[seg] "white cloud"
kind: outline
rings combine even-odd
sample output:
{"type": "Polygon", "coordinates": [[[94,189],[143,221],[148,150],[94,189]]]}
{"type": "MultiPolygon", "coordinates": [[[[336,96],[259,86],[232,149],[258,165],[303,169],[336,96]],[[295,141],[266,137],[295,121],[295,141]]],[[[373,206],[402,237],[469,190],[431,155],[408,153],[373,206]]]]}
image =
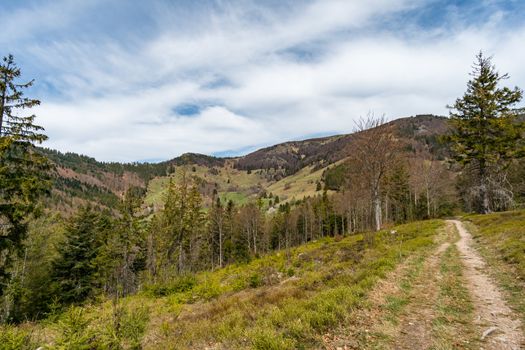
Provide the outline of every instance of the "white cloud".
{"type": "Polygon", "coordinates": [[[237,149],[239,145],[264,143],[268,136],[266,130],[257,122],[232,112],[221,106],[213,106],[203,109],[200,114],[192,116],[175,116],[172,111],[172,104],[184,100],[193,93],[195,87],[191,85],[169,86],[160,89],[150,90],[130,96],[111,98],[92,99],[79,104],[75,101],[68,104],[49,104],[39,107],[38,113],[52,141],[47,144],[60,149],[91,155],[102,155],[104,160],[123,161],[167,158],[186,152],[212,153],[217,151],[218,144],[224,150],[237,149]]]}
{"type": "Polygon", "coordinates": [[[502,11],[483,24],[455,25],[451,28],[424,28],[409,22],[396,29],[386,30],[391,17],[427,4],[423,2],[375,0],[366,2],[317,0],[299,4],[294,1],[276,9],[247,2],[237,5],[227,2],[221,7],[203,8],[195,17],[181,19],[186,26],[176,25],[178,13],[160,6],[157,34],[140,38],[134,33],[127,42],[106,38],[91,40],[70,38],[47,42],[34,42],[25,49],[51,73],[43,79],[61,92],[45,99],[38,112],[40,124],[44,125],[51,137],[48,146],[90,155],[102,160],[130,161],[148,159],[168,159],[184,152],[212,153],[270,144],[320,133],[352,131],[355,118],[370,111],[393,118],[421,113],[446,114],[446,106],[463,92],[474,55],[480,48],[495,56],[495,63],[503,71],[511,73],[509,84],[523,86],[525,78],[523,38],[525,34],[525,26],[511,28],[504,27],[505,15],[502,11]],[[200,112],[191,116],[178,115],[175,107],[182,104],[200,105],[200,112]]]}

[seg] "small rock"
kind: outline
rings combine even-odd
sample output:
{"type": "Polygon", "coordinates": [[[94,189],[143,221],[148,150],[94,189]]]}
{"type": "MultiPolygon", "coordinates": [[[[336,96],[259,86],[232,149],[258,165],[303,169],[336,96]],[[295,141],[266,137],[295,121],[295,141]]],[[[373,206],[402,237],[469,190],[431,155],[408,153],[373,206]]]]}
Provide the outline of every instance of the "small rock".
{"type": "Polygon", "coordinates": [[[483,340],[492,333],[499,328],[495,327],[490,327],[490,328],[483,332],[482,337],[481,335],[481,340],[483,340]]]}

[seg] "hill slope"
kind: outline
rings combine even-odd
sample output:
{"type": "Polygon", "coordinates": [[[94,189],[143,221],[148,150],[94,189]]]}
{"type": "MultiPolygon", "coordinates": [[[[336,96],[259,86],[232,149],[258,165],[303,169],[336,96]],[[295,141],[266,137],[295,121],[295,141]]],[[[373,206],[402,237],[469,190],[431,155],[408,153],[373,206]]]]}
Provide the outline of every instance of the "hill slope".
{"type": "MultiPolygon", "coordinates": [[[[62,211],[68,211],[83,203],[89,202],[108,207],[113,207],[128,188],[134,186],[147,189],[147,203],[155,207],[160,204],[170,174],[174,174],[176,169],[186,168],[186,172],[200,184],[200,190],[209,204],[212,197],[217,194],[224,200],[233,200],[240,204],[256,198],[265,192],[274,194],[285,200],[298,199],[316,194],[317,184],[324,181],[326,170],[344,161],[352,151],[353,134],[347,134],[299,141],[287,142],[253,152],[244,156],[231,158],[220,158],[197,154],[185,154],[171,160],[154,164],[144,163],[134,163],[128,164],[99,162],[92,158],[71,153],[62,154],[56,151],[46,149],[42,151],[56,164],[53,204],[62,211]]],[[[426,148],[437,158],[445,157],[444,148],[437,139],[447,131],[447,118],[428,115],[419,116],[398,119],[391,122],[398,136],[407,146],[407,151],[413,152],[426,148]]]]}
{"type": "Polygon", "coordinates": [[[327,238],[292,249],[267,255],[246,264],[233,265],[215,271],[176,277],[166,283],[146,286],[140,294],[127,297],[116,302],[108,300],[97,304],[71,308],[43,323],[23,325],[19,327],[3,326],[0,333],[1,345],[6,349],[33,349],[43,345],[47,348],[128,348],[163,349],[167,348],[252,349],[344,348],[355,349],[384,348],[418,349],[435,348],[495,349],[518,348],[523,344],[523,321],[525,314],[522,305],[524,289],[520,287],[525,276],[520,276],[520,259],[507,259],[525,247],[524,242],[516,239],[511,228],[525,227],[523,211],[467,217],[473,223],[469,228],[484,245],[481,253],[489,262],[498,261],[480,270],[476,264],[483,262],[470,235],[461,222],[436,220],[415,222],[395,227],[390,231],[354,235],[343,238],[327,238]],[[500,276],[493,280],[489,279],[487,273],[500,276]],[[505,252],[502,256],[493,253],[497,250],[505,252]]]}
{"type": "MultiPolygon", "coordinates": [[[[240,204],[271,194],[273,198],[268,198],[267,203],[278,195],[281,202],[300,200],[307,196],[313,196],[325,188],[337,190],[340,184],[328,184],[326,178],[344,164],[351,153],[354,138],[353,134],[349,134],[299,141],[287,142],[259,150],[244,156],[225,160],[222,167],[215,165],[193,167],[193,173],[202,185],[201,192],[210,199],[212,192],[209,188],[214,188],[222,199],[231,199],[240,204]]],[[[397,119],[391,122],[398,137],[406,146],[407,155],[412,156],[426,150],[436,159],[446,158],[446,148],[439,142],[439,138],[447,132],[447,119],[442,117],[422,115],[414,117],[397,119]]],[[[167,184],[167,178],[156,178],[148,189],[148,198],[160,199],[164,187],[157,185],[161,183],[167,184]]]]}
{"type": "MultiPolygon", "coordinates": [[[[92,306],[73,307],[57,317],[56,322],[31,326],[31,341],[27,348],[46,345],[52,348],[97,348],[121,346],[129,348],[140,345],[147,349],[179,348],[183,349],[208,347],[216,349],[246,348],[265,349],[291,349],[301,347],[311,348],[323,341],[321,335],[346,319],[354,308],[362,305],[366,294],[378,280],[408,256],[428,252],[433,245],[434,231],[443,225],[439,220],[405,225],[396,228],[402,234],[393,238],[386,230],[378,234],[372,242],[363,235],[356,235],[341,239],[328,238],[293,249],[268,255],[247,264],[234,265],[212,272],[200,273],[194,276],[178,276],[165,283],[143,288],[143,293],[120,300],[117,311],[113,302],[109,300],[92,306]]],[[[6,328],[3,333],[7,342],[24,335],[23,330],[6,328]]]]}

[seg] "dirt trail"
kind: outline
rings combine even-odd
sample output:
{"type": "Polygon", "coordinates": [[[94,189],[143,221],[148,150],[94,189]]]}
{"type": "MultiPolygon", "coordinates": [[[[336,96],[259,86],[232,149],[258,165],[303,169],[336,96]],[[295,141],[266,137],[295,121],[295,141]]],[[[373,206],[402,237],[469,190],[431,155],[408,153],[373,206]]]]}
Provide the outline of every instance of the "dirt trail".
{"type": "Polygon", "coordinates": [[[452,348],[462,348],[462,344],[467,344],[467,348],[487,350],[514,350],[525,349],[524,337],[521,331],[519,319],[506,304],[501,293],[484,270],[485,264],[472,245],[472,238],[461,222],[454,220],[448,220],[446,229],[437,236],[438,248],[431,252],[420,257],[412,256],[394,270],[373,289],[368,297],[368,307],[356,310],[350,323],[342,328],[324,336],[325,349],[333,350],[366,349],[425,349],[440,348],[440,344],[446,344],[452,340],[452,348]],[[443,278],[448,278],[440,269],[444,254],[451,244],[455,244],[460,255],[462,275],[462,280],[474,307],[474,315],[468,316],[468,321],[453,318],[448,320],[448,333],[442,333],[444,328],[436,328],[434,323],[439,317],[440,290],[443,278]],[[409,282],[411,286],[408,290],[401,288],[402,281],[415,271],[414,266],[419,266],[418,271],[409,282]],[[391,311],[392,301],[402,302],[399,311],[391,311]],[[456,241],[457,237],[453,229],[454,225],[457,229],[460,239],[456,241]]]}
{"type": "Polygon", "coordinates": [[[402,263],[375,287],[368,296],[369,306],[356,310],[351,321],[341,329],[335,330],[334,334],[325,334],[324,339],[324,348],[328,350],[379,349],[387,348],[398,349],[429,349],[432,344],[432,321],[434,317],[433,306],[437,297],[437,281],[439,277],[439,265],[440,257],[450,244],[446,235],[448,231],[443,230],[439,236],[440,245],[434,251],[419,255],[412,256],[402,263]],[[402,305],[408,304],[408,310],[404,311],[391,310],[389,306],[396,301],[402,305]],[[404,282],[409,283],[411,287],[407,290],[400,287],[404,282]]]}
{"type": "Polygon", "coordinates": [[[474,303],[476,318],[476,323],[480,330],[480,337],[484,338],[483,349],[500,350],[516,350],[525,348],[524,338],[520,330],[521,325],[519,320],[513,312],[506,304],[499,290],[484,271],[485,267],[485,263],[481,257],[472,246],[472,237],[461,222],[456,220],[449,220],[455,224],[460,236],[460,240],[456,244],[459,251],[460,251],[465,268],[464,273],[467,283],[467,287],[472,297],[474,303]]]}
{"type": "Polygon", "coordinates": [[[435,252],[429,257],[425,263],[422,274],[417,280],[411,293],[411,301],[400,320],[401,327],[393,345],[393,349],[410,349],[414,350],[419,349],[430,349],[433,343],[432,332],[432,322],[435,316],[434,306],[437,299],[438,289],[437,282],[440,277],[439,270],[439,264],[440,258],[444,251],[449,247],[450,243],[446,242],[441,244],[435,252]]]}

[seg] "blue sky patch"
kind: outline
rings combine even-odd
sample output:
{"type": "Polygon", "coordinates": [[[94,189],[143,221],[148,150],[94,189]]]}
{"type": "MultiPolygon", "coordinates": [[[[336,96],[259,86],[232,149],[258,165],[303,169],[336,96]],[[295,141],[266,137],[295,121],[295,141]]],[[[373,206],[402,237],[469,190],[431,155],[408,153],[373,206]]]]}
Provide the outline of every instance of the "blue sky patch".
{"type": "Polygon", "coordinates": [[[191,104],[190,103],[186,104],[182,104],[177,106],[173,109],[176,114],[183,116],[193,116],[199,114],[201,110],[201,107],[195,104],[191,104]]]}

